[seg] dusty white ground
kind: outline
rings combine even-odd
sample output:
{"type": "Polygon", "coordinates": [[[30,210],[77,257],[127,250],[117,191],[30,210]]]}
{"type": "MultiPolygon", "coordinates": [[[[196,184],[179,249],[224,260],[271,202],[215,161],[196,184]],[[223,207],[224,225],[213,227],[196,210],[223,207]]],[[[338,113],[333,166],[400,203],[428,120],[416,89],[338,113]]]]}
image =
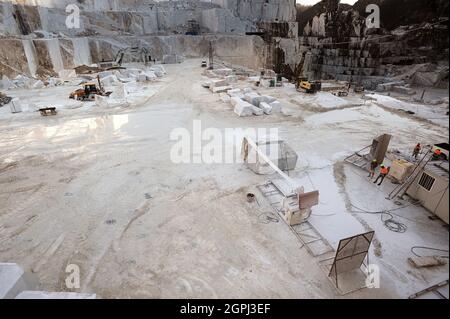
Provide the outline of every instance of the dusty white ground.
{"type": "MultiPolygon", "coordinates": [[[[62,109],[57,116],[44,118],[37,113],[5,114],[0,115],[0,262],[15,262],[37,274],[43,290],[65,290],[66,264],[78,264],[81,269],[81,288],[77,291],[96,292],[100,297],[177,298],[198,297],[211,298],[341,298],[322,269],[283,222],[268,223],[260,216],[267,208],[255,186],[271,177],[256,175],[240,164],[173,164],[170,160],[170,151],[174,143],[169,140],[170,131],[180,127],[191,128],[193,119],[201,119],[203,128],[278,127],[281,135],[299,154],[299,164],[291,176],[299,180],[307,190],[320,189],[320,205],[314,209],[311,222],[335,248],[339,239],[373,229],[377,233],[369,257],[381,270],[381,288],[365,289],[346,296],[350,298],[404,298],[417,291],[448,278],[448,266],[424,270],[413,269],[407,262],[411,246],[422,245],[448,249],[448,231],[441,222],[428,219],[428,213],[420,207],[411,206],[397,212],[399,220],[409,227],[404,234],[390,232],[382,225],[379,216],[351,213],[350,204],[372,211],[397,206],[384,198],[394,186],[388,180],[379,188],[366,178],[366,172],[340,162],[348,155],[370,144],[373,138],[382,133],[394,134],[391,147],[409,153],[416,142],[430,144],[448,141],[448,128],[405,114],[395,113],[354,96],[347,98],[348,104],[327,112],[311,104],[310,98],[299,93],[292,87],[259,89],[284,101],[284,113],[260,117],[238,118],[230,105],[203,88],[200,61],[190,60],[180,65],[168,65],[166,77],[142,90],[138,105],[127,108],[102,109],[89,104],[74,110],[62,109]],[[249,190],[257,194],[261,206],[246,203],[245,196],[249,190]]],[[[31,104],[58,101],[66,98],[73,87],[42,89],[40,96],[24,91],[7,92],[12,96],[26,97],[31,104]]]]}

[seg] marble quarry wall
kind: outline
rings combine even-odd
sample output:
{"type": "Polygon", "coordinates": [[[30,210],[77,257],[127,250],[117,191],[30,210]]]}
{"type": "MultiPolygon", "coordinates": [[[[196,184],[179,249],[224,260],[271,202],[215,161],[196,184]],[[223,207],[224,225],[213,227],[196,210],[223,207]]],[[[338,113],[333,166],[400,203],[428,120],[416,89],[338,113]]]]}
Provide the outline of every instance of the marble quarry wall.
{"type": "Polygon", "coordinates": [[[247,19],[256,22],[264,21],[271,22],[269,21],[292,22],[296,21],[296,17],[295,0],[212,0],[212,2],[219,5],[223,8],[231,10],[235,15],[243,19],[247,19]]]}
{"type": "Polygon", "coordinates": [[[130,46],[140,46],[148,48],[150,57],[160,60],[167,54],[176,54],[194,58],[207,58],[209,50],[209,42],[213,44],[215,56],[220,60],[254,69],[261,67],[264,62],[264,41],[258,36],[213,35],[197,36],[193,37],[181,35],[172,36],[144,36],[86,37],[26,40],[18,39],[2,39],[0,49],[0,74],[13,77],[19,74],[24,74],[31,76],[43,77],[57,74],[61,70],[74,68],[75,66],[113,60],[120,49],[130,46]]]}
{"type": "Polygon", "coordinates": [[[147,0],[74,0],[7,0],[2,1],[17,5],[30,6],[35,6],[49,8],[57,8],[64,9],[67,5],[71,4],[75,4],[84,10],[89,11],[115,11],[135,9],[142,9],[149,6],[153,6],[162,2],[166,2],[168,1],[155,0],[157,1],[147,0]]]}
{"type": "Polygon", "coordinates": [[[295,22],[295,0],[274,0],[194,1],[148,1],[126,0],[79,0],[75,3],[80,9],[80,29],[68,29],[65,24],[67,16],[65,9],[68,4],[73,4],[74,0],[0,0],[0,36],[17,36],[29,34],[36,30],[57,33],[61,32],[70,36],[92,34],[106,34],[125,33],[137,35],[154,34],[183,34],[187,31],[188,21],[193,20],[198,22],[203,32],[244,34],[256,30],[255,22],[268,21],[295,22]]]}
{"type": "MultiPolygon", "coordinates": [[[[120,49],[129,46],[142,46],[148,49],[152,58],[161,59],[163,55],[175,53],[189,57],[204,57],[208,55],[209,41],[213,42],[216,57],[228,62],[256,69],[266,66],[267,45],[263,38],[246,34],[258,31],[258,25],[252,21],[295,20],[293,1],[263,1],[237,1],[235,10],[230,9],[231,2],[222,4],[211,1],[157,1],[117,0],[81,0],[76,3],[80,9],[80,29],[68,29],[65,22],[68,15],[64,8],[74,0],[0,0],[0,75],[14,76],[21,73],[34,76],[56,75],[58,71],[80,65],[112,60],[120,49]],[[200,27],[198,36],[186,35],[191,20],[196,21],[200,27]]],[[[291,36],[296,33],[296,22],[291,22],[285,33],[276,36],[291,36]]]]}
{"type": "Polygon", "coordinates": [[[48,73],[55,73],[60,69],[112,59],[120,48],[132,45],[145,46],[151,53],[152,57],[159,59],[164,54],[176,53],[191,57],[207,56],[208,43],[213,40],[217,56],[225,61],[253,68],[269,68],[292,79],[302,75],[314,79],[334,79],[358,82],[369,88],[374,88],[379,83],[387,81],[396,76],[399,68],[411,65],[423,64],[444,65],[436,68],[445,73],[434,76],[435,66],[425,68],[430,74],[418,77],[427,80],[427,85],[432,86],[449,72],[443,61],[448,60],[448,30],[447,23],[436,24],[429,12],[423,19],[427,22],[388,29],[367,29],[362,11],[364,0],[358,1],[354,7],[339,4],[339,0],[323,0],[298,18],[294,0],[222,0],[200,1],[102,0],[77,0],[81,13],[81,29],[67,29],[65,7],[75,0],[0,0],[0,75],[13,76],[20,73],[43,76],[48,73]],[[186,35],[191,20],[198,22],[199,36],[186,35]]]}
{"type": "Polygon", "coordinates": [[[259,22],[257,25],[259,31],[263,31],[261,37],[265,43],[265,58],[264,67],[273,70],[277,73],[279,73],[288,78],[295,78],[295,71],[299,62],[299,57],[298,22],[259,22]]]}
{"type": "Polygon", "coordinates": [[[202,11],[201,16],[201,25],[205,29],[212,33],[229,33],[244,34],[248,32],[253,32],[257,31],[256,25],[250,22],[251,21],[244,20],[234,15],[230,10],[222,8],[214,8],[212,9],[207,9],[202,11]]]}
{"type": "Polygon", "coordinates": [[[208,11],[212,9],[220,9],[217,5],[208,2],[192,1],[183,1],[150,3],[142,2],[135,6],[131,5],[135,1],[83,1],[79,6],[80,10],[80,28],[72,29],[67,28],[66,21],[68,14],[65,10],[65,2],[74,3],[67,1],[56,2],[39,0],[35,1],[29,0],[24,1],[25,5],[3,0],[0,4],[0,35],[7,36],[17,36],[29,34],[36,30],[55,33],[62,33],[73,36],[91,34],[131,34],[135,35],[156,34],[184,34],[187,30],[189,20],[194,20],[200,23],[205,22],[201,27],[206,32],[237,33],[245,34],[246,28],[246,23],[238,18],[228,19],[228,25],[237,25],[236,32],[230,27],[226,29],[219,29],[217,21],[222,22],[221,18],[230,16],[230,12],[208,11]],[[203,11],[217,14],[216,21],[212,18],[203,20],[203,11]],[[32,3],[40,3],[40,5],[32,5],[32,3]]]}
{"type": "MultiPolygon", "coordinates": [[[[389,31],[383,28],[373,29],[367,29],[365,21],[365,16],[361,16],[359,12],[350,8],[339,6],[337,0],[327,0],[322,3],[318,11],[305,25],[304,29],[299,31],[299,40],[296,53],[298,57],[296,71],[299,75],[317,79],[333,79],[358,82],[368,88],[375,88],[378,84],[398,75],[398,70],[403,70],[403,66],[422,64],[446,64],[437,71],[447,73],[439,75],[440,78],[448,76],[448,45],[448,26],[444,19],[440,24],[437,17],[429,23],[425,22],[401,27],[389,31]]],[[[425,85],[434,86],[433,81],[429,81],[425,85]]]]}

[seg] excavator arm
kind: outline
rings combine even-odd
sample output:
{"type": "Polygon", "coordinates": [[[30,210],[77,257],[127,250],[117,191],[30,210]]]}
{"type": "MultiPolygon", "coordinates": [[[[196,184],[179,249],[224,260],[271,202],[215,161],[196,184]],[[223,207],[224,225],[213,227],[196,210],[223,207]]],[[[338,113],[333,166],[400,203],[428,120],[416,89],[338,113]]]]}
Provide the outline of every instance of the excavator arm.
{"type": "Polygon", "coordinates": [[[135,58],[137,57],[146,65],[149,61],[149,51],[144,47],[128,47],[126,48],[120,49],[116,55],[115,59],[115,63],[120,66],[122,65],[125,54],[129,55],[135,58]]]}

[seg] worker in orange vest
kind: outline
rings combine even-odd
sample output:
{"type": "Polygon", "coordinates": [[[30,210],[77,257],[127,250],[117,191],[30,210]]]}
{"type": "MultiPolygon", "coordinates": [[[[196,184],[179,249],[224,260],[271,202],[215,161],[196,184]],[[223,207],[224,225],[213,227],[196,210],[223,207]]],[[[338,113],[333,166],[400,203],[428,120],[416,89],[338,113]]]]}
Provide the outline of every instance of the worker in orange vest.
{"type": "Polygon", "coordinates": [[[436,148],[433,154],[433,160],[437,160],[440,159],[440,158],[442,154],[442,152],[440,148],[436,148]]]}
{"type": "Polygon", "coordinates": [[[375,179],[374,183],[377,183],[379,179],[381,179],[378,185],[379,186],[381,185],[387,175],[388,175],[389,171],[389,167],[386,167],[383,163],[380,168],[380,173],[376,180],[375,179]]]}
{"type": "Polygon", "coordinates": [[[419,154],[421,150],[421,145],[419,142],[415,147],[413,151],[413,155],[416,160],[417,158],[417,157],[419,154]]]}

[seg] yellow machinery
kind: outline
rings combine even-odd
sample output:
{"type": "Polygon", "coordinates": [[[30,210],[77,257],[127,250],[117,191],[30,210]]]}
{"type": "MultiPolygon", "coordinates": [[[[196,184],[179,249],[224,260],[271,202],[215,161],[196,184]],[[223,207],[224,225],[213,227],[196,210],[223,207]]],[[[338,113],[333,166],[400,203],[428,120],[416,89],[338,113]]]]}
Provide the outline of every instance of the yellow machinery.
{"type": "Polygon", "coordinates": [[[90,82],[82,84],[83,88],[77,90],[71,93],[69,96],[70,99],[74,99],[82,101],[94,101],[95,99],[95,95],[105,96],[109,96],[112,92],[106,92],[101,84],[100,78],[101,77],[97,76],[98,85],[94,82],[90,82]]]}
{"type": "Polygon", "coordinates": [[[316,93],[316,92],[321,90],[321,82],[319,81],[310,81],[306,78],[300,78],[297,80],[296,87],[299,92],[301,89],[305,91],[307,92],[305,93],[316,93]]]}

